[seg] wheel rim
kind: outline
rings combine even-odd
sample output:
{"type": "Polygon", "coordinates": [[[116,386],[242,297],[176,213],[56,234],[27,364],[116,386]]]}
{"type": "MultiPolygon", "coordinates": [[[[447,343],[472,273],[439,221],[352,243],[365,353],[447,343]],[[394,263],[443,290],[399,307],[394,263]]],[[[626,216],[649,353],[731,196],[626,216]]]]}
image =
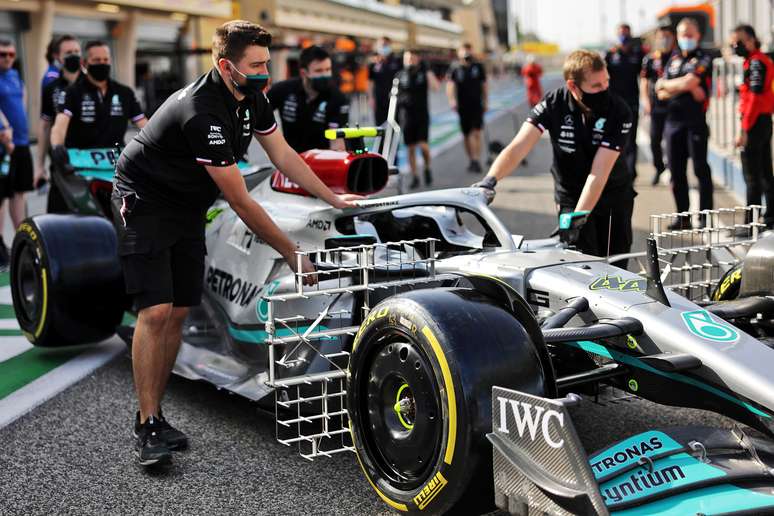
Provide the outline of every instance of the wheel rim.
{"type": "Polygon", "coordinates": [[[364,443],[376,467],[389,483],[402,490],[410,490],[421,486],[433,470],[439,453],[443,432],[442,406],[432,367],[425,353],[410,336],[399,333],[390,333],[377,340],[363,370],[364,381],[361,414],[367,414],[367,421],[363,422],[364,443]]]}
{"type": "Polygon", "coordinates": [[[40,267],[39,260],[31,245],[23,245],[20,251],[16,266],[15,281],[15,288],[17,292],[17,297],[21,310],[17,310],[17,315],[21,316],[29,325],[36,320],[40,309],[39,302],[39,294],[41,286],[40,277],[40,267]]]}

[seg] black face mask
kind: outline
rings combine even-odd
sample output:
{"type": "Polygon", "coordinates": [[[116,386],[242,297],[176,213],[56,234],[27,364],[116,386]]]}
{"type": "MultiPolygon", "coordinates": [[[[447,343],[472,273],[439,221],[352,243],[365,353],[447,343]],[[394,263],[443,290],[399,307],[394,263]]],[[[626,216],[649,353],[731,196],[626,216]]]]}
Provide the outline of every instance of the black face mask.
{"type": "Polygon", "coordinates": [[[589,93],[581,90],[582,94],[581,102],[594,113],[602,113],[606,111],[610,100],[609,88],[596,93],[589,93]]]}
{"type": "Polygon", "coordinates": [[[328,75],[323,76],[318,76],[309,78],[312,89],[321,94],[327,93],[331,90],[332,86],[332,76],[328,75]]]}
{"type": "Polygon", "coordinates": [[[245,74],[238,70],[234,64],[229,62],[233,71],[235,72],[246,80],[245,84],[240,84],[235,81],[232,76],[232,82],[236,90],[247,97],[252,97],[260,94],[267,85],[270,77],[268,74],[245,74]]]}
{"type": "Polygon", "coordinates": [[[464,56],[464,61],[467,63],[472,63],[473,61],[473,56],[469,54],[468,54],[464,56]]]}
{"type": "Polygon", "coordinates": [[[100,82],[104,81],[108,79],[110,75],[111,65],[109,64],[89,64],[87,67],[87,72],[95,81],[100,82]]]}
{"type": "Polygon", "coordinates": [[[78,72],[81,68],[81,54],[69,54],[64,57],[63,62],[63,68],[68,72],[73,73],[78,72]]]}
{"type": "Polygon", "coordinates": [[[738,42],[732,46],[734,53],[738,56],[745,58],[749,56],[749,52],[748,50],[743,43],[739,42],[738,42]]]}

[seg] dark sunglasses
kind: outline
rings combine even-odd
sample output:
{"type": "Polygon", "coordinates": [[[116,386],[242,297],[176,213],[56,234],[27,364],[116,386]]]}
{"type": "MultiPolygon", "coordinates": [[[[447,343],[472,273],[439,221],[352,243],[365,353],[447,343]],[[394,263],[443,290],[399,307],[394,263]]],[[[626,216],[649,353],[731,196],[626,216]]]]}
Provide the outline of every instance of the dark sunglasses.
{"type": "Polygon", "coordinates": [[[5,58],[9,57],[12,58],[16,56],[16,52],[11,51],[5,52],[1,52],[0,50],[0,58],[5,58]]]}

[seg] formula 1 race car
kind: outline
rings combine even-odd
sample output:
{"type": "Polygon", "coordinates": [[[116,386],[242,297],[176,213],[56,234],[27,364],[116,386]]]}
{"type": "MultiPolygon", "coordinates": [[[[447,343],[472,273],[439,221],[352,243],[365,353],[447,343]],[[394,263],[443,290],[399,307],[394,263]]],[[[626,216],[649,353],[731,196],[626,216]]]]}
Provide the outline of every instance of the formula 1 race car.
{"type": "MultiPolygon", "coordinates": [[[[205,297],[186,324],[175,373],[190,379],[203,380],[261,403],[274,402],[278,440],[310,459],[353,450],[370,485],[387,505],[401,512],[482,513],[495,505],[514,513],[587,514],[758,514],[774,510],[774,391],[771,320],[774,315],[773,257],[765,251],[773,240],[759,237],[757,224],[744,222],[751,209],[706,212],[709,222],[700,230],[680,232],[653,230],[641,275],[557,244],[557,240],[529,241],[511,233],[491,210],[481,189],[463,188],[370,199],[354,209],[336,210],[307,194],[276,169],[245,176],[249,190],[277,222],[317,265],[317,272],[294,274],[279,254],[249,230],[223,199],[208,211],[205,297]],[[725,414],[750,427],[746,432],[703,428],[654,429],[590,455],[581,447],[566,408],[584,396],[594,398],[616,390],[664,404],[705,409],[725,414]],[[746,255],[770,275],[749,273],[756,285],[736,299],[713,301],[726,273],[746,255]],[[302,283],[307,274],[317,274],[320,283],[310,288],[302,283]],[[734,239],[741,228],[749,231],[749,238],[734,239]],[[663,285],[673,272],[681,281],[663,285]]],[[[27,220],[19,229],[12,249],[11,288],[19,324],[32,343],[42,346],[83,344],[118,333],[130,342],[131,327],[119,326],[126,306],[113,226],[104,217],[41,215],[27,220]]],[[[333,131],[331,138],[348,137],[350,151],[309,151],[302,156],[327,185],[339,192],[378,193],[390,175],[386,159],[362,146],[362,137],[384,134],[371,128],[333,131]]]]}

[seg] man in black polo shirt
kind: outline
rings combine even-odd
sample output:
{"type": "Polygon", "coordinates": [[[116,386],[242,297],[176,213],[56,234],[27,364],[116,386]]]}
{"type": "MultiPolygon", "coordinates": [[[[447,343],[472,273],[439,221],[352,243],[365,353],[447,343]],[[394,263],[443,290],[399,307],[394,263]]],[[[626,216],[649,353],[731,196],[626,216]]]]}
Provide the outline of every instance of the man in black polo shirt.
{"type": "Polygon", "coordinates": [[[124,145],[124,137],[130,120],[141,130],[145,125],[147,120],[132,90],[126,86],[110,79],[111,61],[110,50],[106,43],[101,41],[89,41],[85,47],[85,57],[81,65],[87,72],[80,76],[77,81],[66,89],[63,100],[57,107],[58,112],[51,133],[52,161],[59,170],[65,170],[70,166],[66,148],[104,148],[124,145]]]}
{"type": "MultiPolygon", "coordinates": [[[[41,106],[40,121],[38,129],[38,148],[34,184],[37,188],[47,179],[45,169],[45,159],[49,152],[51,128],[57,113],[57,106],[63,104],[66,89],[73,84],[80,77],[81,67],[81,45],[73,35],[63,35],[57,39],[55,49],[62,63],[62,67],[59,76],[46,84],[43,88],[41,94],[41,106]]],[[[48,194],[47,205],[47,213],[55,213],[65,211],[66,207],[56,184],[52,184],[48,194]]]]}
{"type": "Polygon", "coordinates": [[[610,77],[610,90],[626,102],[632,113],[632,127],[629,146],[624,150],[625,159],[634,176],[636,176],[636,168],[637,150],[636,139],[639,109],[639,84],[644,54],[638,41],[631,36],[631,29],[628,24],[624,23],[618,26],[618,44],[606,53],[605,59],[610,77]]]}
{"type": "Polygon", "coordinates": [[[386,36],[377,41],[375,61],[368,66],[369,77],[368,89],[370,106],[374,111],[375,125],[380,126],[387,120],[389,105],[390,93],[395,76],[402,67],[401,62],[393,51],[391,40],[386,36]]]}
{"type": "MultiPolygon", "coordinates": [[[[263,92],[269,80],[268,73],[270,34],[256,24],[238,20],[228,22],[217,29],[213,41],[213,69],[180,91],[173,93],[155,113],[146,127],[125,148],[117,164],[113,195],[113,210],[118,233],[119,249],[127,290],[133,297],[138,316],[132,343],[132,357],[139,410],[135,418],[136,450],[141,464],[148,465],[169,461],[171,451],[186,446],[187,438],[162,417],[160,402],[180,346],[183,323],[191,306],[198,305],[201,299],[204,270],[206,211],[220,192],[251,231],[277,250],[295,271],[297,248],[249,194],[236,162],[246,151],[253,137],[262,145],[270,159],[283,173],[310,193],[337,208],[352,207],[359,196],[336,195],[322,183],[276,129],[272,108],[263,92]]],[[[308,259],[302,264],[304,272],[314,272],[314,267],[308,259]]],[[[317,280],[309,275],[306,280],[310,285],[317,280]]]]}
{"type": "Polygon", "coordinates": [[[299,153],[312,149],[324,149],[331,148],[342,151],[345,145],[342,139],[330,141],[324,137],[324,130],[331,128],[345,127],[348,123],[349,104],[347,100],[334,86],[332,74],[332,61],[327,51],[318,46],[311,46],[302,50],[299,60],[300,77],[291,79],[273,84],[267,94],[272,107],[279,110],[283,134],[289,145],[299,153]]]}
{"type": "Polygon", "coordinates": [[[567,218],[587,218],[579,232],[562,233],[565,242],[576,246],[585,253],[600,256],[629,252],[632,241],[631,218],[635,193],[631,171],[619,156],[628,143],[632,123],[630,110],[624,101],[609,91],[609,80],[605,64],[597,53],[581,50],[571,53],[564,63],[565,86],[551,92],[534,108],[517,135],[496,159],[485,178],[474,186],[486,188],[493,197],[497,181],[510,174],[536,144],[545,130],[549,132],[553,149],[553,162],[551,170],[555,183],[555,198],[561,214],[568,214],[567,218]]]}
{"type": "Polygon", "coordinates": [[[472,46],[468,43],[464,43],[458,50],[459,61],[451,65],[448,74],[450,79],[447,83],[447,94],[450,107],[458,112],[461,128],[464,138],[464,147],[470,161],[468,171],[474,173],[481,173],[480,155],[481,151],[481,130],[483,126],[483,119],[488,107],[488,89],[486,73],[483,65],[475,61],[472,52],[472,46]]]}

